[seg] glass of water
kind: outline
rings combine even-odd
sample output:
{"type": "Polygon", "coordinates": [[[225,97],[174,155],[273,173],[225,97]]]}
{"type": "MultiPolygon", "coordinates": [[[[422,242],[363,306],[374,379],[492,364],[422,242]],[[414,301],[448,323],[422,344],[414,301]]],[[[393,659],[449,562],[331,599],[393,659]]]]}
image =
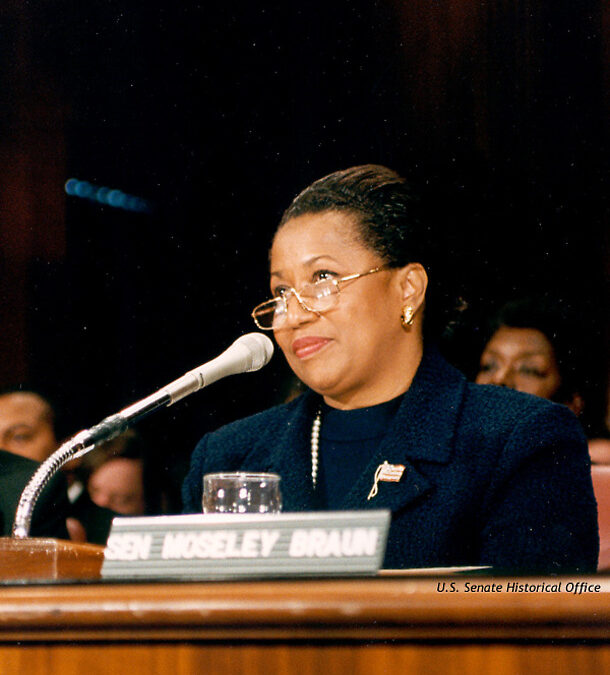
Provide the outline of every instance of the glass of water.
{"type": "Polygon", "coordinates": [[[237,472],[233,473],[217,473],[203,475],[203,497],[202,504],[204,513],[280,513],[282,506],[282,498],[280,488],[280,476],[272,473],[258,473],[237,472]]]}

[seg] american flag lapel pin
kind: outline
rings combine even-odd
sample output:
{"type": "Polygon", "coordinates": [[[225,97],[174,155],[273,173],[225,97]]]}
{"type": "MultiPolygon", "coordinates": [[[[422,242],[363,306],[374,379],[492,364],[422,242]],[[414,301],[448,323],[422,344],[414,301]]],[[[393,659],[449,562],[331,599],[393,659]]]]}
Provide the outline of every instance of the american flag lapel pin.
{"type": "Polygon", "coordinates": [[[374,477],[374,484],[367,498],[368,501],[378,494],[378,484],[380,481],[389,482],[399,482],[405,469],[405,465],[395,464],[389,464],[386,459],[376,470],[374,477]]]}

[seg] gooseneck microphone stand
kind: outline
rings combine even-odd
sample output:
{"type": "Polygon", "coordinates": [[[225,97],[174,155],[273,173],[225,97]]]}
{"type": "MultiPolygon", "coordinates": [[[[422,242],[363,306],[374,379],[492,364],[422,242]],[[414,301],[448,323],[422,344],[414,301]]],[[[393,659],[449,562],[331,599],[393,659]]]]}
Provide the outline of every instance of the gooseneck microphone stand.
{"type": "Polygon", "coordinates": [[[36,503],[41,493],[54,475],[70,460],[84,455],[95,448],[101,442],[111,440],[122,433],[135,422],[159,408],[169,405],[173,402],[171,394],[165,390],[161,390],[113,415],[106,418],[90,429],[81,431],[59,447],[51,456],[40,465],[22,492],[17,508],[12,533],[13,538],[23,539],[29,536],[33,511],[36,503]]]}
{"type": "Polygon", "coordinates": [[[40,465],[22,492],[16,512],[12,533],[13,538],[20,539],[27,538],[30,530],[32,515],[36,502],[42,491],[56,472],[71,459],[82,456],[90,451],[101,442],[110,440],[121,434],[136,421],[162,407],[166,407],[216,381],[230,375],[258,370],[268,363],[274,350],[271,340],[262,333],[250,333],[241,336],[232,345],[216,358],[190,371],[151,395],[104,419],[97,425],[78,433],[65,443],[40,465]]]}

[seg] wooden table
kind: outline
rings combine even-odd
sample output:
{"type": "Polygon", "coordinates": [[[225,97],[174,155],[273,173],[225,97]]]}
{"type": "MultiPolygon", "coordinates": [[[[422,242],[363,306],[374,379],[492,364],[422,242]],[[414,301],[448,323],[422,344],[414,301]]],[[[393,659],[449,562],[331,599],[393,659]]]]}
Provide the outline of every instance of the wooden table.
{"type": "Polygon", "coordinates": [[[393,673],[460,674],[465,673],[583,675],[610,672],[610,576],[550,579],[498,579],[453,576],[440,578],[392,576],[370,579],[213,583],[85,583],[0,586],[0,674],[47,673],[98,675],[177,674],[203,673],[207,675],[291,673],[331,675],[393,673]],[[554,584],[563,582],[560,593],[547,588],[525,592],[507,591],[507,583],[554,584]],[[473,593],[471,585],[493,583],[497,586],[473,593]]]}

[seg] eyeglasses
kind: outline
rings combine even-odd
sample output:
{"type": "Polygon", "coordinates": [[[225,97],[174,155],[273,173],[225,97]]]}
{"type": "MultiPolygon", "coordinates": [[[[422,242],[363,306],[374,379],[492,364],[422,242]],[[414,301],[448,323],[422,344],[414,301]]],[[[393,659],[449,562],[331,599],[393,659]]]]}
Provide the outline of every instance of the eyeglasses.
{"type": "Polygon", "coordinates": [[[303,309],[318,314],[327,311],[338,304],[341,284],[387,269],[382,266],[357,274],[353,274],[337,279],[333,278],[323,279],[314,283],[305,284],[298,293],[293,287],[286,288],[281,295],[265,302],[255,307],[251,314],[257,326],[263,330],[272,330],[280,328],[286,322],[288,311],[288,301],[293,294],[303,309]]]}

